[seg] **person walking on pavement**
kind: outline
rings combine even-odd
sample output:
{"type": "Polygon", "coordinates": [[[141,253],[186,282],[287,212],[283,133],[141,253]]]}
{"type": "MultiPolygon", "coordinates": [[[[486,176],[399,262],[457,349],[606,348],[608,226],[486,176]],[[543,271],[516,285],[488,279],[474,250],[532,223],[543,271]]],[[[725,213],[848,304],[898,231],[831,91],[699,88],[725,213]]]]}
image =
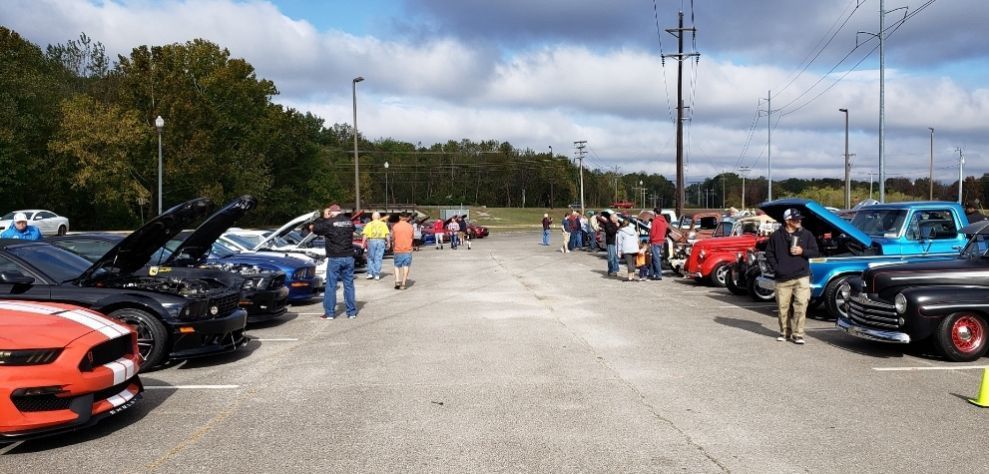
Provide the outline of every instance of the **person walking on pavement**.
{"type": "Polygon", "coordinates": [[[624,224],[619,230],[616,237],[616,244],[619,255],[625,259],[627,270],[627,281],[634,281],[636,278],[636,257],[639,251],[639,239],[638,234],[631,219],[627,219],[624,224]]]}
{"type": "Polygon", "coordinates": [[[550,229],[552,224],[552,220],[549,216],[548,213],[544,213],[542,221],[542,229],[543,227],[542,240],[541,245],[546,246],[550,246],[550,229]]]}
{"type": "Polygon", "coordinates": [[[405,290],[412,260],[412,256],[414,235],[414,229],[409,223],[410,215],[407,213],[401,213],[399,222],[395,223],[392,228],[393,248],[393,259],[395,278],[395,289],[405,290]]]}
{"type": "Polygon", "coordinates": [[[612,212],[605,211],[598,217],[600,225],[605,233],[605,242],[607,250],[607,270],[608,276],[617,276],[619,268],[618,258],[618,254],[616,246],[616,237],[618,230],[618,220],[617,215],[612,212]]]}
{"type": "Polygon", "coordinates": [[[649,237],[649,241],[651,257],[650,274],[649,278],[653,280],[662,280],[662,268],[663,252],[669,227],[659,208],[654,209],[654,216],[651,222],[649,237]]]}
{"type": "Polygon", "coordinates": [[[443,249],[443,237],[445,232],[444,223],[442,219],[438,218],[433,224],[433,231],[435,242],[435,249],[443,249]]]}
{"type": "Polygon", "coordinates": [[[367,279],[380,280],[381,267],[385,251],[388,244],[389,231],[387,225],[382,219],[380,213],[374,212],[372,215],[372,220],[365,225],[362,234],[362,246],[368,249],[367,279]]]}
{"type": "Polygon", "coordinates": [[[349,319],[355,319],[358,313],[354,283],[354,258],[353,235],[355,228],[353,223],[349,217],[342,214],[339,205],[333,204],[324,210],[322,218],[316,220],[309,230],[324,237],[327,260],[326,286],[323,303],[324,312],[321,318],[329,320],[335,319],[336,295],[337,282],[342,283],[346,312],[349,319]]]}
{"type": "Polygon", "coordinates": [[[422,224],[418,221],[412,221],[411,224],[413,231],[413,251],[418,251],[422,244],[422,224]]]}
{"type": "Polygon", "coordinates": [[[25,213],[18,212],[14,215],[13,224],[0,234],[0,238],[37,241],[42,240],[42,235],[40,231],[37,227],[29,225],[25,213]]]}
{"type": "Polygon", "coordinates": [[[780,333],[776,340],[783,341],[790,339],[797,344],[804,344],[804,327],[810,296],[810,274],[809,259],[820,256],[815,237],[808,231],[801,228],[802,216],[798,209],[791,208],[784,211],[784,225],[770,236],[766,249],[767,264],[775,276],[775,287],[779,316],[780,333]]]}
{"type": "Polygon", "coordinates": [[[569,253],[570,251],[569,247],[571,231],[570,226],[569,215],[565,214],[561,221],[562,242],[561,253],[569,253]]]}

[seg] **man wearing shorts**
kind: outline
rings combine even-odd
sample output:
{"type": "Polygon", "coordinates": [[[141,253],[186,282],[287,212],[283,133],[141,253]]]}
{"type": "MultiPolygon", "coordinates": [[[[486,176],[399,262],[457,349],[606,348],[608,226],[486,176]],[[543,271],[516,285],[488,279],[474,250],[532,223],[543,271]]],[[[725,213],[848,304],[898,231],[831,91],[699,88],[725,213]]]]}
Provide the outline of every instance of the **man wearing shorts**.
{"type": "Polygon", "coordinates": [[[395,290],[405,290],[412,258],[414,230],[409,221],[411,217],[409,213],[402,213],[399,222],[393,225],[392,231],[393,245],[393,262],[395,269],[395,290]]]}

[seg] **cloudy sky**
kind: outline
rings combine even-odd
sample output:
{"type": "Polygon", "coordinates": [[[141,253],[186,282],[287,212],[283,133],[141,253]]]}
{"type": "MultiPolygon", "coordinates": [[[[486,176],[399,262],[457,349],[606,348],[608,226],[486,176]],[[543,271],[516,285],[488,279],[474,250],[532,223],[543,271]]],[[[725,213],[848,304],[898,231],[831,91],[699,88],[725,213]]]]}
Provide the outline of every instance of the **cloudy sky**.
{"type": "MultiPolygon", "coordinates": [[[[273,80],[280,91],[277,102],[322,116],[329,124],[351,122],[351,78],[366,77],[358,86],[359,129],[370,138],[391,138],[425,145],[459,138],[507,140],[516,146],[571,155],[574,140],[587,140],[590,167],[675,174],[676,61],[660,56],[676,52],[676,39],[664,30],[675,26],[679,10],[698,33],[685,37],[685,50],[700,52],[699,60],[684,63],[685,103],[690,107],[687,125],[688,181],[749,165],[756,176],[767,174],[767,96],[771,89],[773,178],[841,176],[845,118],[838,108],[849,108],[853,177],[865,180],[878,169],[879,85],[878,40],[869,34],[879,32],[879,0],[325,0],[236,1],[232,0],[0,0],[0,22],[37,44],[62,43],[84,32],[116,54],[127,54],[132,47],[208,38],[253,64],[261,77],[273,80]]],[[[886,175],[916,178],[928,175],[930,127],[935,128],[935,179],[950,181],[958,176],[958,147],[964,151],[967,175],[989,172],[989,10],[981,0],[886,0],[886,29],[886,175]]]]}

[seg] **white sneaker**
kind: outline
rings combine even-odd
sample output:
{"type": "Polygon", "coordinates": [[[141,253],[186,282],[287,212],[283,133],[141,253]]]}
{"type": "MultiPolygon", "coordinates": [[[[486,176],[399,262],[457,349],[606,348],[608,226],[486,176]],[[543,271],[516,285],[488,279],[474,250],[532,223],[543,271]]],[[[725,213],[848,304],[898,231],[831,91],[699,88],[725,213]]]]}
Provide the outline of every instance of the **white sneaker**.
{"type": "Polygon", "coordinates": [[[374,276],[374,280],[380,280],[380,276],[374,276]]]}
{"type": "Polygon", "coordinates": [[[786,337],[784,335],[780,335],[775,339],[780,342],[786,341],[786,337]]]}
{"type": "Polygon", "coordinates": [[[374,278],[374,276],[370,274],[368,274],[365,278],[369,280],[374,278]]]}

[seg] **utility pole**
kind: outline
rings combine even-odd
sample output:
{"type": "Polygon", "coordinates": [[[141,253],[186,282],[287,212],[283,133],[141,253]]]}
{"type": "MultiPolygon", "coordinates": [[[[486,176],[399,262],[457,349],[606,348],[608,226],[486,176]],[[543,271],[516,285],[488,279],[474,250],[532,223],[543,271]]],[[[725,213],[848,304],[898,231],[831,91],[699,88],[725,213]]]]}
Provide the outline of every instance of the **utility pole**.
{"type": "Polygon", "coordinates": [[[965,163],[963,155],[963,151],[961,147],[956,147],[956,150],[959,154],[959,172],[958,195],[958,200],[959,204],[963,204],[963,193],[964,165],[965,163]]]}
{"type": "Polygon", "coordinates": [[[928,127],[930,131],[930,154],[929,177],[929,200],[933,200],[933,173],[934,151],[934,133],[935,129],[931,127],[928,127]]]}
{"type": "Polygon", "coordinates": [[[873,181],[874,171],[871,170],[867,173],[869,173],[870,180],[869,191],[869,199],[872,200],[873,198],[873,181]]]}
{"type": "Polygon", "coordinates": [[[743,166],[739,168],[742,179],[741,200],[741,209],[746,209],[745,200],[745,181],[747,173],[752,169],[747,166],[743,166]]]}
{"type": "Polygon", "coordinates": [[[768,190],[768,194],[767,201],[773,201],[772,186],[772,167],[771,148],[772,126],[771,115],[778,110],[773,110],[771,106],[771,90],[767,92],[767,98],[765,99],[767,103],[767,107],[765,111],[761,110],[759,111],[760,115],[764,112],[767,118],[767,156],[768,190]]]}
{"type": "Polygon", "coordinates": [[[618,184],[620,172],[619,166],[616,165],[614,168],[614,174],[613,178],[614,186],[614,197],[613,202],[618,202],[618,184]]]}
{"type": "Polygon", "coordinates": [[[881,203],[885,203],[885,166],[884,151],[885,129],[884,97],[885,69],[885,13],[884,0],[880,0],[880,14],[879,41],[880,73],[880,93],[879,112],[880,116],[879,133],[879,190],[881,203]]]}
{"type": "Polygon", "coordinates": [[[722,187],[722,209],[726,209],[725,192],[725,175],[726,173],[723,169],[721,177],[722,187]]]}
{"type": "Polygon", "coordinates": [[[696,28],[683,28],[683,14],[681,10],[678,15],[678,27],[664,30],[678,39],[678,54],[663,54],[662,58],[672,57],[678,61],[677,98],[676,140],[676,164],[677,168],[676,199],[676,212],[678,216],[682,215],[685,197],[683,160],[683,113],[684,109],[683,100],[683,60],[690,57],[700,57],[698,52],[684,53],[683,33],[688,31],[695,34],[696,28]]]}
{"type": "Polygon", "coordinates": [[[851,207],[850,201],[851,197],[850,190],[851,185],[850,174],[849,147],[849,113],[847,108],[840,108],[839,111],[844,113],[845,117],[845,132],[844,161],[844,165],[845,171],[844,175],[845,181],[845,209],[850,209],[851,207]]]}
{"type": "Polygon", "coordinates": [[[581,215],[585,214],[584,188],[583,173],[583,160],[586,153],[585,146],[586,148],[586,140],[581,140],[573,142],[576,149],[576,154],[579,161],[580,195],[581,215]]]}

